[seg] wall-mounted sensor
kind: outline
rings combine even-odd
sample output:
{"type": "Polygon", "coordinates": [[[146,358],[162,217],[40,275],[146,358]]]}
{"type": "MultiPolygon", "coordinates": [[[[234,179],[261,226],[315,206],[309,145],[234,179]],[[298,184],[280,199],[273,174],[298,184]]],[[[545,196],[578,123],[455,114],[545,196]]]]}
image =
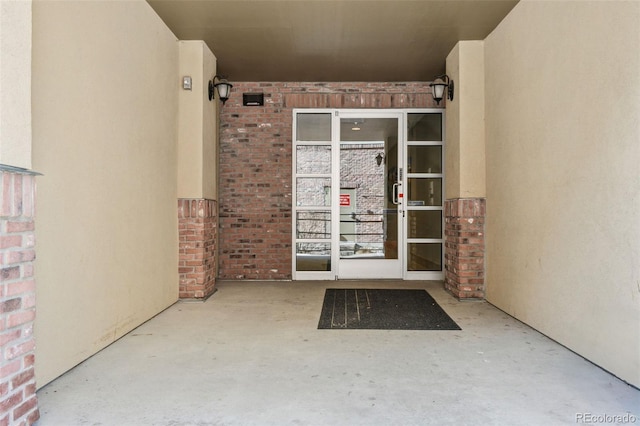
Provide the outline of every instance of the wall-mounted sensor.
{"type": "Polygon", "coordinates": [[[183,79],[183,89],[186,90],[192,90],[192,78],[189,76],[184,76],[183,79]]]}

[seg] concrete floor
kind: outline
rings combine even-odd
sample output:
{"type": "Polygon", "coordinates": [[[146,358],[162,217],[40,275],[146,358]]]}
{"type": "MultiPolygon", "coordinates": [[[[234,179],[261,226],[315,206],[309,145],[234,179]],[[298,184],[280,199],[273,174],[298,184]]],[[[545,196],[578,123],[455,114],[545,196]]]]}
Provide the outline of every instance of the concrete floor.
{"type": "Polygon", "coordinates": [[[446,293],[438,282],[220,282],[217,293],[204,303],[178,303],[53,382],[38,391],[41,415],[38,425],[167,425],[552,425],[586,423],[587,415],[626,416],[640,425],[640,392],[485,302],[459,302],[446,293]],[[393,288],[425,288],[461,327],[462,331],[316,330],[324,293],[326,287],[393,288]]]}

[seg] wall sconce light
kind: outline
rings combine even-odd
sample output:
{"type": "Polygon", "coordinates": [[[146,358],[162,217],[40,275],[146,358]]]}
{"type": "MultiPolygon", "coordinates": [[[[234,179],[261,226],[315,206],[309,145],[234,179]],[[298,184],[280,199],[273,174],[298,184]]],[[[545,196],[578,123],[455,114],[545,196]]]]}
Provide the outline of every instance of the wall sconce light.
{"type": "Polygon", "coordinates": [[[213,79],[209,81],[208,88],[208,92],[209,100],[212,101],[215,97],[215,90],[217,89],[219,97],[223,104],[228,100],[232,86],[225,78],[218,75],[215,75],[213,79]],[[215,82],[216,78],[219,79],[217,83],[215,82]]]}
{"type": "Polygon", "coordinates": [[[384,158],[383,154],[379,152],[375,158],[378,167],[379,166],[381,165],[384,158]]]}
{"type": "Polygon", "coordinates": [[[454,96],[454,81],[449,79],[449,78],[446,74],[436,77],[434,80],[429,86],[431,87],[433,97],[437,104],[441,101],[444,95],[445,87],[447,90],[447,99],[453,100],[454,96]]]}

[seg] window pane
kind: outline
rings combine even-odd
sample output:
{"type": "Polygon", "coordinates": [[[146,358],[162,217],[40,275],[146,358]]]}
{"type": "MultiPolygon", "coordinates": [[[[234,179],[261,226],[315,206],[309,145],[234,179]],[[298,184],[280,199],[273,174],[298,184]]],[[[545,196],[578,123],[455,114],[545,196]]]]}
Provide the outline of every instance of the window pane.
{"type": "Polygon", "coordinates": [[[353,141],[371,142],[374,141],[389,141],[397,139],[398,127],[398,118],[341,118],[340,123],[340,141],[344,142],[353,141]]]}
{"type": "Polygon", "coordinates": [[[296,137],[297,141],[331,141],[331,113],[302,113],[297,115],[296,137]]]}
{"type": "Polygon", "coordinates": [[[410,113],[408,116],[408,121],[407,125],[408,129],[408,141],[442,141],[442,113],[428,113],[424,114],[420,113],[410,113]]]}
{"type": "Polygon", "coordinates": [[[408,206],[442,206],[442,179],[438,178],[410,178],[408,181],[408,188],[406,196],[408,197],[408,206]]]}
{"type": "Polygon", "coordinates": [[[303,239],[316,239],[321,238],[326,239],[330,239],[331,235],[331,213],[327,211],[300,211],[296,213],[296,222],[297,234],[296,238],[303,239]]]}
{"type": "Polygon", "coordinates": [[[298,146],[296,150],[296,172],[299,174],[331,174],[331,146],[298,146]]]}
{"type": "Polygon", "coordinates": [[[431,238],[438,239],[442,238],[442,210],[431,210],[427,211],[423,210],[411,210],[407,212],[408,214],[408,238],[431,238]]]}
{"type": "Polygon", "coordinates": [[[408,146],[408,173],[442,173],[442,146],[408,146]]]}
{"type": "Polygon", "coordinates": [[[408,246],[408,261],[407,263],[409,271],[442,271],[442,244],[438,243],[410,243],[408,246]]]}
{"type": "Polygon", "coordinates": [[[296,198],[297,206],[331,206],[330,193],[331,178],[297,178],[296,181],[297,186],[296,191],[296,198]]]}
{"type": "Polygon", "coordinates": [[[296,271],[331,271],[331,247],[330,243],[297,243],[296,248],[296,271]]]}

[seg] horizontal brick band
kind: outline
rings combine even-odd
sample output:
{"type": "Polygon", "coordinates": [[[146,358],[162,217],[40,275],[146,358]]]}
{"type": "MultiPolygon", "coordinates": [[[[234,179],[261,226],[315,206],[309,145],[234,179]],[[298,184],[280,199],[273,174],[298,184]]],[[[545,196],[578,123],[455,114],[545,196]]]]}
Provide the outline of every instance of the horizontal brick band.
{"type": "Polygon", "coordinates": [[[284,94],[284,106],[288,108],[417,108],[429,106],[433,100],[431,93],[399,93],[395,94],[385,93],[358,93],[336,94],[300,93],[284,94]]]}
{"type": "Polygon", "coordinates": [[[183,198],[178,200],[178,218],[207,218],[217,216],[216,203],[214,200],[204,199],[187,199],[183,198]]]}
{"type": "Polygon", "coordinates": [[[444,208],[444,213],[446,217],[450,217],[475,218],[475,217],[484,218],[486,213],[485,200],[484,198],[459,198],[457,199],[452,199],[446,200],[444,208]]]}

